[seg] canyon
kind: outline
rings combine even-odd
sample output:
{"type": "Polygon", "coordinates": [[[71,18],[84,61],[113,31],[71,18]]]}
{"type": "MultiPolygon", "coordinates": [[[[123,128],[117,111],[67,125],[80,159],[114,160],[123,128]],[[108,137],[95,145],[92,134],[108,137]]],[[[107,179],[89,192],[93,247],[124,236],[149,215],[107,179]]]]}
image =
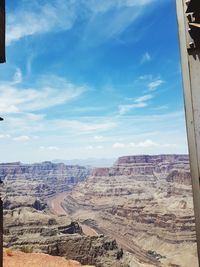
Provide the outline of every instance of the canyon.
{"type": "Polygon", "coordinates": [[[4,184],[1,194],[4,198],[4,246],[17,250],[26,248],[34,252],[40,252],[56,256],[61,256],[78,261],[82,264],[87,264],[102,267],[112,266],[117,267],[138,267],[163,266],[179,267],[198,266],[192,192],[191,180],[188,155],[159,155],[157,156],[127,156],[121,157],[110,167],[92,168],[47,162],[35,164],[10,163],[0,164],[0,177],[4,184]]]}
{"type": "Polygon", "coordinates": [[[69,216],[65,214],[53,214],[48,207],[48,203],[56,195],[63,192],[72,190],[75,185],[86,178],[90,172],[88,168],[77,166],[67,166],[63,164],[55,164],[47,162],[36,164],[26,164],[16,163],[0,164],[0,174],[3,185],[1,192],[4,201],[4,247],[9,248],[15,251],[18,250],[37,253],[43,253],[55,256],[59,256],[75,260],[84,265],[106,266],[127,267],[129,266],[123,262],[123,251],[118,245],[114,239],[101,235],[92,236],[84,234],[80,225],[69,216]]]}
{"type": "Polygon", "coordinates": [[[127,252],[130,266],[179,266],[188,267],[192,261],[192,266],[198,266],[196,251],[196,242],[191,179],[189,168],[189,160],[187,155],[161,155],[157,156],[131,156],[119,158],[113,166],[109,168],[95,168],[87,179],[77,185],[72,191],[67,193],[62,206],[74,219],[78,219],[80,223],[86,224],[96,230],[98,233],[114,237],[119,245],[127,252]]]}

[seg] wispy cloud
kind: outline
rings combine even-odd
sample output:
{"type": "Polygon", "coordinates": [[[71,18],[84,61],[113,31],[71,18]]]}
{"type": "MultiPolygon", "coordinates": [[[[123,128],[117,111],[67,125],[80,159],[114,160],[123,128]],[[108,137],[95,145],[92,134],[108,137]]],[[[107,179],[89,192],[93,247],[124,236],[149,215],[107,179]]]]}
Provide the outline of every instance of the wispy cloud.
{"type": "Polygon", "coordinates": [[[7,139],[11,137],[9,134],[0,134],[0,139],[7,139]]]}
{"type": "Polygon", "coordinates": [[[112,147],[116,149],[121,148],[125,148],[126,145],[122,143],[116,142],[118,143],[114,143],[112,147]]]}
{"type": "Polygon", "coordinates": [[[23,135],[22,136],[18,136],[13,138],[14,141],[18,141],[23,142],[29,141],[31,138],[29,136],[23,135]]]}
{"type": "Polygon", "coordinates": [[[46,146],[40,146],[39,149],[43,151],[47,150],[48,151],[59,151],[60,150],[59,147],[55,146],[50,146],[44,147],[46,146]]]}
{"type": "Polygon", "coordinates": [[[94,136],[94,140],[99,141],[105,140],[104,139],[104,137],[102,136],[97,135],[99,136],[94,136]]]}
{"type": "Polygon", "coordinates": [[[156,79],[158,80],[155,80],[149,83],[148,86],[149,90],[152,91],[156,90],[157,88],[161,86],[164,82],[164,81],[160,79],[156,79]]]}
{"type": "Polygon", "coordinates": [[[94,150],[98,149],[99,150],[103,149],[103,146],[101,145],[95,146],[89,145],[84,148],[87,150],[94,150]]]}
{"type": "Polygon", "coordinates": [[[56,0],[50,3],[47,1],[42,1],[37,0],[33,1],[25,1],[27,2],[21,1],[21,2],[13,13],[8,15],[7,24],[7,44],[9,45],[13,42],[19,40],[24,37],[48,32],[53,31],[67,30],[71,28],[73,24],[76,17],[75,9],[70,6],[70,4],[65,1],[60,0],[56,0]]]}
{"type": "Polygon", "coordinates": [[[133,148],[140,148],[157,147],[176,147],[176,144],[172,144],[164,143],[163,144],[153,141],[149,139],[142,141],[137,143],[133,142],[127,144],[125,143],[114,143],[112,147],[116,149],[133,148]]]}
{"type": "Polygon", "coordinates": [[[106,122],[107,118],[104,118],[104,122],[94,123],[96,122],[86,122],[78,120],[58,120],[53,122],[55,126],[57,129],[61,128],[66,130],[66,129],[70,130],[75,131],[80,134],[83,133],[95,133],[107,131],[112,129],[116,127],[117,125],[118,124],[112,121],[107,121],[106,122]]]}
{"type": "MultiPolygon", "coordinates": [[[[74,99],[78,97],[88,89],[84,86],[77,86],[71,83],[64,79],[54,76],[50,77],[43,78],[37,86],[37,88],[21,88],[17,87],[12,83],[6,83],[0,84],[0,97],[1,101],[0,106],[0,112],[3,114],[14,113],[27,112],[31,112],[63,104],[74,99]]],[[[17,76],[21,76],[18,72],[17,76]]],[[[17,77],[18,81],[20,80],[19,77],[17,77]]]]}
{"type": "Polygon", "coordinates": [[[156,0],[115,0],[117,1],[109,0],[92,0],[84,1],[86,0],[74,1],[69,1],[57,0],[50,2],[46,0],[42,1],[36,0],[34,1],[21,1],[14,12],[8,15],[7,24],[7,44],[9,45],[25,37],[51,32],[66,31],[72,28],[77,18],[84,18],[87,25],[84,34],[84,39],[98,43],[104,42],[108,39],[120,34],[135,21],[138,17],[142,15],[145,8],[151,3],[156,0]],[[93,35],[92,39],[88,38],[93,35]],[[110,12],[112,12],[112,16],[110,16],[110,12]]]}
{"type": "Polygon", "coordinates": [[[18,84],[22,82],[22,78],[23,79],[21,70],[18,68],[17,68],[13,78],[13,82],[12,83],[14,84],[18,84]]]}
{"type": "Polygon", "coordinates": [[[119,0],[115,1],[111,0],[105,0],[101,1],[95,0],[91,0],[89,1],[85,1],[85,4],[89,10],[92,15],[89,19],[87,26],[84,32],[84,40],[88,42],[92,45],[96,44],[100,44],[105,42],[110,39],[118,36],[121,34],[143,14],[147,6],[155,0],[138,1],[140,0],[119,0]],[[112,16],[110,15],[112,11],[112,16]]]}
{"type": "Polygon", "coordinates": [[[151,55],[147,52],[145,53],[144,53],[141,59],[141,64],[143,64],[152,60],[152,59],[151,55]]]}
{"type": "Polygon", "coordinates": [[[120,105],[119,106],[119,114],[122,115],[123,115],[129,112],[134,109],[139,108],[143,108],[148,106],[149,104],[149,102],[147,102],[153,98],[153,95],[149,94],[150,95],[145,95],[137,98],[133,100],[133,103],[132,104],[120,105]]]}

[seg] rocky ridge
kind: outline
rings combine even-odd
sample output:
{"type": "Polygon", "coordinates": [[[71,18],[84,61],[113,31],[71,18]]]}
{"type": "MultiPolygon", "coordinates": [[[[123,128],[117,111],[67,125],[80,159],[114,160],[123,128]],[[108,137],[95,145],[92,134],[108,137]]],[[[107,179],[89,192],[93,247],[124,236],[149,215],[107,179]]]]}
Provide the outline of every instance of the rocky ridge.
{"type": "Polygon", "coordinates": [[[85,236],[80,225],[76,221],[72,221],[71,216],[60,216],[52,214],[47,205],[47,200],[60,192],[71,190],[78,182],[85,180],[90,170],[83,167],[75,166],[66,166],[63,164],[52,164],[48,161],[43,163],[30,165],[18,163],[6,164],[0,164],[0,174],[1,178],[4,182],[3,194],[4,198],[4,247],[8,248],[31,251],[41,253],[45,253],[56,256],[61,256],[79,261],[83,264],[88,264],[103,267],[115,266],[120,267],[129,266],[123,262],[123,252],[118,246],[114,239],[103,236],[85,236]]]}
{"type": "Polygon", "coordinates": [[[47,162],[31,164],[23,164],[19,162],[14,163],[4,163],[0,164],[0,179],[4,182],[5,186],[6,194],[10,196],[19,197],[20,195],[25,196],[29,196],[38,197],[41,199],[45,199],[60,192],[71,190],[70,189],[79,182],[82,181],[89,175],[90,171],[89,169],[81,166],[74,166],[66,165],[62,163],[54,164],[56,163],[47,162]]]}
{"type": "Polygon", "coordinates": [[[137,260],[138,266],[143,263],[150,264],[153,266],[178,266],[189,267],[188,259],[193,262],[193,266],[198,266],[196,252],[196,239],[194,217],[191,181],[189,170],[189,161],[187,155],[163,155],[159,156],[131,156],[119,158],[111,168],[96,168],[86,180],[80,183],[70,192],[66,196],[63,206],[68,213],[74,218],[78,218],[84,223],[94,228],[97,232],[109,235],[116,240],[124,249],[132,254],[137,260]]]}
{"type": "MultiPolygon", "coordinates": [[[[60,257],[50,256],[45,254],[37,253],[25,253],[17,251],[7,250],[4,251],[3,262],[3,266],[6,267],[15,267],[19,266],[28,267],[36,267],[40,266],[45,267],[79,267],[83,266],[79,263],[75,261],[65,259],[60,257]]],[[[84,266],[84,267],[95,267],[93,266],[85,265],[84,266]]]]}

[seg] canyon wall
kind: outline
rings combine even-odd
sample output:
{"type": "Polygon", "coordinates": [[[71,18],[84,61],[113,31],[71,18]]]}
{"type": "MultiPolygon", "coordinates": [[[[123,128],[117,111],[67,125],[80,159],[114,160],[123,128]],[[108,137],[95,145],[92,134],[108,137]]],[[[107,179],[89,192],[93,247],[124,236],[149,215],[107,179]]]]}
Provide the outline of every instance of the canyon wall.
{"type": "Polygon", "coordinates": [[[66,197],[63,205],[68,212],[72,217],[81,219],[83,223],[91,226],[99,232],[108,235],[117,240],[124,250],[134,255],[134,263],[137,258],[137,264],[144,263],[154,266],[180,266],[189,267],[188,259],[193,262],[193,266],[198,266],[196,251],[196,239],[191,182],[191,177],[189,171],[189,160],[187,155],[163,155],[159,156],[129,156],[119,158],[111,168],[96,168],[86,180],[78,184],[66,197]]]}
{"type": "Polygon", "coordinates": [[[7,190],[7,194],[17,197],[21,195],[24,196],[31,196],[38,197],[43,199],[64,191],[70,190],[74,185],[83,180],[89,175],[90,171],[89,169],[84,167],[78,166],[74,166],[66,165],[62,163],[54,164],[56,163],[47,162],[32,164],[23,164],[19,162],[14,163],[4,163],[0,164],[0,178],[5,184],[4,189],[7,190]]]}
{"type": "Polygon", "coordinates": [[[80,225],[77,221],[73,221],[70,216],[60,215],[54,215],[47,205],[49,199],[63,191],[69,191],[78,183],[85,180],[91,171],[85,167],[75,166],[69,166],[62,164],[54,164],[50,162],[46,162],[38,164],[30,164],[12,163],[0,164],[0,176],[4,183],[1,193],[4,199],[4,247],[8,248],[31,252],[45,253],[56,256],[61,256],[78,261],[83,264],[95,265],[97,267],[108,267],[112,266],[121,267],[130,267],[123,260],[123,251],[118,245],[114,239],[103,236],[85,236],[80,225]]]}

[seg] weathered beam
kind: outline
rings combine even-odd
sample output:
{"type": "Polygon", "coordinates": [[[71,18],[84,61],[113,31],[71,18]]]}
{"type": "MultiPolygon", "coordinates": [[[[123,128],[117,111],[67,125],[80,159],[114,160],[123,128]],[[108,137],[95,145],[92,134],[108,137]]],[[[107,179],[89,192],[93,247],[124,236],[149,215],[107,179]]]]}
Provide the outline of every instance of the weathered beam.
{"type": "MultiPolygon", "coordinates": [[[[6,61],[5,50],[5,0],[0,0],[0,63],[4,63],[6,61]]],[[[0,196],[0,267],[3,267],[3,202],[0,196]]],[[[4,119],[0,117],[0,121],[2,121],[4,119]]]]}
{"type": "Polygon", "coordinates": [[[0,199],[0,267],[3,267],[3,202],[1,198],[0,199]]]}
{"type": "Polygon", "coordinates": [[[187,131],[189,150],[193,192],[194,207],[196,228],[197,244],[198,253],[199,261],[200,266],[200,30],[195,28],[196,27],[191,27],[190,23],[195,23],[191,26],[198,26],[195,24],[199,24],[200,4],[200,0],[176,0],[177,6],[177,12],[179,32],[182,71],[184,92],[185,108],[187,131]]]}
{"type": "Polygon", "coordinates": [[[0,63],[4,63],[6,61],[5,54],[5,0],[0,0],[0,63]]]}

